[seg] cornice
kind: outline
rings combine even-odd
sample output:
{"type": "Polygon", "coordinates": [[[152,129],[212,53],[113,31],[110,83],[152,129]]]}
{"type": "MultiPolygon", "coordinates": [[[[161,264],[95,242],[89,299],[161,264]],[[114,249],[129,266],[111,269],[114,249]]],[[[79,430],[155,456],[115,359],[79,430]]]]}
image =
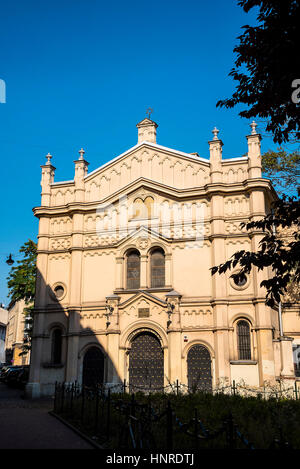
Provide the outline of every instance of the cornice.
{"type": "MultiPolygon", "coordinates": [[[[70,254],[76,251],[84,252],[97,251],[104,251],[119,248],[122,243],[128,242],[131,238],[126,238],[123,240],[119,241],[112,244],[93,246],[75,246],[64,249],[51,250],[47,249],[38,249],[37,252],[39,254],[45,254],[49,255],[60,254],[70,254]]],[[[218,233],[207,236],[203,236],[203,242],[211,242],[216,239],[230,240],[235,239],[251,239],[253,236],[262,234],[262,232],[256,232],[252,234],[242,233],[236,233],[230,234],[218,233]]],[[[173,244],[179,244],[194,241],[194,238],[175,238],[177,239],[169,238],[164,238],[160,236],[156,238],[163,239],[168,243],[172,245],[173,244]]],[[[51,235],[42,237],[51,239],[55,237],[53,237],[51,235]]],[[[60,237],[72,236],[69,233],[69,235],[60,237]]],[[[88,233],[81,232],[83,235],[88,233]]]]}
{"type": "Polygon", "coordinates": [[[73,180],[69,180],[67,181],[62,181],[54,182],[50,183],[50,187],[54,187],[56,188],[70,186],[75,186],[75,181],[73,180]]]}
{"type": "Polygon", "coordinates": [[[261,178],[249,179],[239,183],[209,183],[201,187],[178,189],[143,177],[136,180],[119,190],[101,200],[94,202],[72,202],[65,205],[57,206],[38,206],[33,208],[34,215],[38,217],[42,216],[65,215],[70,215],[76,213],[85,213],[94,212],[100,204],[113,203],[118,201],[121,194],[129,195],[142,187],[155,192],[164,196],[168,196],[176,200],[185,200],[199,198],[209,198],[215,195],[223,195],[243,193],[248,191],[257,190],[274,191],[269,180],[261,178]]]}
{"type": "MultiPolygon", "coordinates": [[[[206,307],[218,305],[228,306],[233,305],[253,305],[253,296],[241,297],[236,297],[234,298],[219,299],[211,298],[196,298],[192,300],[182,297],[180,304],[181,307],[206,307]]],[[[35,313],[62,312],[67,313],[75,311],[79,313],[91,310],[96,311],[104,310],[106,305],[105,299],[104,301],[92,302],[86,302],[79,305],[56,305],[48,304],[47,306],[33,309],[35,313]]],[[[119,309],[121,310],[127,307],[130,302],[138,300],[141,297],[146,297],[150,300],[158,303],[160,306],[165,307],[167,302],[153,295],[153,291],[146,289],[148,290],[115,290],[121,298],[124,295],[132,295],[128,298],[124,299],[124,301],[119,304],[119,309]]],[[[172,288],[163,290],[166,293],[172,290],[172,288]]],[[[263,302],[265,302],[264,298],[263,302]]]]}

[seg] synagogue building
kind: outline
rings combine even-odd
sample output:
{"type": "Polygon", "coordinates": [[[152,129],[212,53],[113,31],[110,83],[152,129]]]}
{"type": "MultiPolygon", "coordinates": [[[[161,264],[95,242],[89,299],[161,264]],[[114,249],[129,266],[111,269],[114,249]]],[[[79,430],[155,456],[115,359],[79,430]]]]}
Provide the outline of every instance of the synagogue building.
{"type": "Polygon", "coordinates": [[[238,269],[222,275],[211,275],[211,268],[224,262],[240,249],[256,251],[263,234],[257,231],[247,232],[239,224],[261,218],[269,211],[276,194],[269,180],[262,177],[261,164],[261,138],[253,121],[245,142],[246,157],[222,158],[223,143],[216,127],[208,144],[209,158],[205,158],[196,153],[187,153],[160,145],[156,140],[158,124],[146,117],[137,126],[138,140],[136,145],[89,173],[84,150],[80,150],[75,165],[74,179],[61,182],[54,180],[55,170],[50,153],[42,166],[41,205],[33,209],[39,222],[36,295],[30,377],[27,390],[33,397],[53,393],[55,382],[77,382],[91,385],[98,383],[117,388],[123,382],[133,391],[145,389],[160,390],[177,382],[184,389],[192,388],[210,390],[234,380],[256,388],[282,379],[293,383],[295,379],[292,347],[300,343],[300,325],[296,313],[287,313],[288,334],[281,333],[278,308],[273,309],[265,305],[266,292],[260,285],[269,272],[253,270],[250,275],[238,276],[238,269]]]}

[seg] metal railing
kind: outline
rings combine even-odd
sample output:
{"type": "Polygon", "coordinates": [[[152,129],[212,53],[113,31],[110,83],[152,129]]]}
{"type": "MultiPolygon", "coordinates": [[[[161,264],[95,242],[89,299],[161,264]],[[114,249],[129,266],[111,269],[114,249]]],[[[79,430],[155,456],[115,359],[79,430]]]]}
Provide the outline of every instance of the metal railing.
{"type": "MultiPolygon", "coordinates": [[[[169,392],[179,396],[184,386],[177,381],[174,385],[169,385],[164,389],[165,395],[153,402],[151,392],[155,393],[155,389],[151,389],[141,400],[138,395],[128,393],[129,386],[124,380],[123,384],[112,386],[97,386],[93,388],[80,385],[76,383],[55,383],[54,413],[60,416],[108,448],[110,444],[122,448],[157,449],[162,448],[170,450],[178,447],[178,441],[182,441],[184,435],[186,445],[193,448],[210,447],[241,448],[254,449],[253,445],[238,427],[233,418],[231,412],[213,429],[207,427],[198,415],[199,411],[195,408],[192,416],[188,418],[181,417],[170,401],[169,392]]],[[[214,390],[215,394],[227,393],[236,396],[243,387],[236,385],[234,381],[231,386],[224,386],[214,390]]],[[[271,448],[291,448],[282,436],[272,440],[271,448]]],[[[298,391],[295,387],[295,398],[298,399],[298,391]]],[[[260,395],[256,396],[261,399],[260,395]]]]}

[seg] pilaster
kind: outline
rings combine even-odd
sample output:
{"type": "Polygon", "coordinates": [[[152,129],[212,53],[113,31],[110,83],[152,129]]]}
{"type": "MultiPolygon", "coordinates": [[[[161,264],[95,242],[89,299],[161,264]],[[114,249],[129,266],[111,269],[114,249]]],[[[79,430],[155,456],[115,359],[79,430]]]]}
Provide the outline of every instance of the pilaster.
{"type": "Polygon", "coordinates": [[[168,333],[168,342],[169,350],[168,357],[169,361],[168,366],[169,373],[168,374],[168,381],[173,384],[177,379],[182,382],[182,364],[181,353],[182,349],[181,336],[181,322],[180,307],[181,295],[177,292],[173,290],[166,295],[167,307],[169,311],[173,311],[170,315],[170,320],[172,321],[169,326],[167,331],[168,333]]]}
{"type": "Polygon", "coordinates": [[[124,256],[119,256],[121,257],[116,257],[116,289],[121,290],[119,289],[124,289],[124,283],[123,279],[124,275],[123,271],[124,261],[124,256]]]}
{"type": "Polygon", "coordinates": [[[251,134],[246,137],[248,142],[248,178],[260,178],[262,174],[261,155],[261,135],[256,132],[256,128],[257,124],[253,121],[250,125],[252,129],[251,134]]]}
{"type": "Polygon", "coordinates": [[[222,148],[223,144],[222,140],[218,139],[218,134],[219,130],[215,127],[212,132],[214,136],[213,140],[209,141],[210,159],[210,175],[212,183],[218,183],[222,182],[222,148]]]}
{"type": "Polygon", "coordinates": [[[80,155],[79,159],[74,161],[75,165],[75,174],[74,178],[75,188],[75,201],[78,202],[84,202],[85,198],[85,184],[84,179],[87,174],[88,168],[89,163],[85,160],[83,156],[85,152],[82,148],[79,152],[81,154],[80,155]]]}
{"type": "Polygon", "coordinates": [[[50,206],[51,202],[51,185],[54,181],[55,169],[56,169],[51,163],[52,156],[49,152],[46,156],[47,159],[47,163],[45,165],[41,165],[42,171],[41,185],[42,189],[41,194],[41,206],[50,206]]]}
{"type": "Polygon", "coordinates": [[[147,268],[148,256],[145,254],[141,254],[140,259],[140,270],[141,268],[140,275],[140,287],[141,289],[145,289],[148,288],[147,279],[147,268]]]}

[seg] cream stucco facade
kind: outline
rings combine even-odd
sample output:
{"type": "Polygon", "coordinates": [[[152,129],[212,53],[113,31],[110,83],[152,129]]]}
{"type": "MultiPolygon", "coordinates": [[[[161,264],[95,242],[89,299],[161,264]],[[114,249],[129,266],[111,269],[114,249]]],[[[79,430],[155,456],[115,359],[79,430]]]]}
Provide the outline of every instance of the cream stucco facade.
{"type": "Polygon", "coordinates": [[[6,309],[0,305],[0,364],[6,363],[5,344],[6,333],[8,318],[8,313],[7,309],[6,309]]]}
{"type": "Polygon", "coordinates": [[[7,324],[5,344],[6,354],[6,363],[14,365],[28,365],[30,360],[30,352],[21,355],[19,354],[24,352],[23,345],[24,347],[24,336],[26,333],[26,324],[24,310],[26,306],[24,299],[17,301],[11,301],[8,307],[8,320],[7,324]]]}
{"type": "Polygon", "coordinates": [[[177,380],[184,385],[188,385],[188,353],[197,343],[209,351],[211,383],[215,387],[224,380],[243,380],[252,387],[281,378],[294,380],[294,372],[291,339],[279,336],[278,313],[265,305],[265,292],[259,285],[267,274],[256,270],[238,286],[229,275],[211,275],[210,268],[223,262],[239,249],[255,250],[263,234],[253,231],[250,235],[240,228],[240,222],[261,218],[268,210],[275,194],[270,182],[261,176],[260,136],[252,123],[252,132],[247,136],[248,150],[247,157],[222,159],[222,143],[215,128],[209,145],[210,159],[201,158],[197,153],[189,154],[156,144],[157,124],[147,118],[138,124],[138,144],[89,174],[83,149],[75,163],[74,181],[54,182],[55,169],[51,162],[51,154],[42,169],[42,185],[41,206],[35,208],[34,213],[39,219],[37,288],[30,376],[28,392],[35,396],[52,393],[55,381],[82,381],[84,357],[90,347],[95,346],[104,354],[103,380],[111,385],[130,380],[130,361],[132,357],[132,343],[143,331],[156,337],[162,349],[164,385],[177,380]],[[250,351],[247,359],[241,359],[238,350],[237,324],[241,319],[249,325],[250,351]],[[153,286],[151,256],[156,248],[163,252],[164,280],[159,287],[153,286]],[[139,286],[131,288],[128,282],[128,255],[134,251],[139,259],[139,286]],[[61,330],[61,360],[53,359],[53,330],[61,330]]]}

